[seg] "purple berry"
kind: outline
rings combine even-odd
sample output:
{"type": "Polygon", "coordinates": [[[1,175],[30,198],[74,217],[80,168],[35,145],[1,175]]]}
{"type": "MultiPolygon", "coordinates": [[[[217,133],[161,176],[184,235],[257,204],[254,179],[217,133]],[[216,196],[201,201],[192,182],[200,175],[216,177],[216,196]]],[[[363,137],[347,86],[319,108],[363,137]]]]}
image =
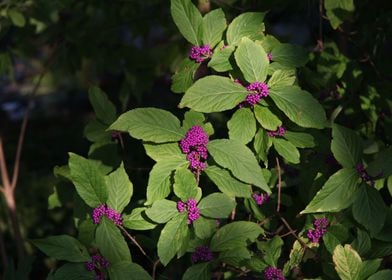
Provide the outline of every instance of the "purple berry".
{"type": "Polygon", "coordinates": [[[212,50],[209,45],[205,45],[203,46],[193,46],[190,51],[189,56],[190,59],[195,61],[198,63],[200,63],[207,59],[211,57],[213,53],[212,50]]]}
{"type": "Polygon", "coordinates": [[[192,126],[188,131],[185,136],[180,142],[180,147],[183,153],[187,154],[187,159],[189,162],[189,167],[191,171],[196,172],[204,170],[207,166],[206,162],[208,155],[207,147],[206,146],[209,140],[208,136],[203,129],[199,126],[192,126]]]}
{"type": "Polygon", "coordinates": [[[327,219],[325,218],[318,218],[320,219],[315,219],[313,222],[314,229],[309,229],[307,233],[307,236],[309,240],[313,243],[320,243],[320,241],[323,236],[327,231],[327,227],[329,226],[329,223],[327,219]]]}
{"type": "Polygon", "coordinates": [[[273,131],[269,131],[267,132],[268,136],[273,137],[280,137],[284,136],[284,135],[286,131],[286,130],[283,126],[279,126],[277,130],[273,131]]]}
{"type": "Polygon", "coordinates": [[[95,224],[99,224],[101,221],[102,216],[106,216],[107,218],[111,220],[117,225],[122,225],[122,222],[121,213],[119,213],[115,210],[110,208],[107,206],[103,204],[93,209],[93,215],[92,213],[93,223],[95,224]]]}
{"type": "Polygon", "coordinates": [[[192,259],[192,263],[203,262],[207,262],[212,260],[213,258],[213,254],[211,250],[206,246],[198,246],[192,254],[191,259],[192,259]]]}
{"type": "Polygon", "coordinates": [[[263,204],[270,198],[268,194],[261,194],[253,193],[253,195],[252,196],[256,203],[257,204],[261,206],[263,204]]]}
{"type": "Polygon", "coordinates": [[[267,280],[285,280],[285,278],[283,274],[282,270],[276,268],[269,266],[271,267],[267,267],[264,271],[264,279],[267,280]]]}

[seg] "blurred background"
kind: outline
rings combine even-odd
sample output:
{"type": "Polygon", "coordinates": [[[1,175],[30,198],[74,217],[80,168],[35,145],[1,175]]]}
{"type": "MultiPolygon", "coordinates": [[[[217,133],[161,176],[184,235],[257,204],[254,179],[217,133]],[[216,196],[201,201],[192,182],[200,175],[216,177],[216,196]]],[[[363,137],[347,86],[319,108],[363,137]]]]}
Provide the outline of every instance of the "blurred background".
{"type": "MultiPolygon", "coordinates": [[[[171,76],[191,47],[180,35],[170,16],[170,0],[117,0],[113,1],[95,0],[1,0],[0,5],[0,134],[10,177],[14,166],[21,124],[28,111],[29,115],[20,163],[20,171],[15,194],[20,228],[27,252],[26,263],[34,262],[31,279],[44,279],[53,264],[27,243],[28,239],[57,234],[74,234],[72,204],[59,201],[53,193],[58,181],[53,173],[53,168],[67,163],[69,151],[86,156],[90,144],[84,135],[85,125],[94,117],[87,93],[90,86],[98,85],[116,106],[118,114],[136,107],[160,107],[178,114],[184,113],[177,108],[181,95],[170,92],[171,76]]],[[[310,52],[309,63],[299,73],[300,83],[322,102],[329,114],[339,113],[340,122],[365,134],[380,137],[387,143],[391,144],[391,119],[392,65],[390,52],[392,48],[392,14],[390,1],[332,1],[312,0],[297,1],[285,0],[200,0],[194,2],[202,13],[220,7],[226,12],[228,22],[238,14],[249,11],[268,12],[265,19],[266,31],[283,41],[301,45],[310,52]],[[328,3],[337,4],[331,8],[328,3]]],[[[145,187],[152,161],[145,156],[141,143],[125,136],[127,145],[124,152],[129,164],[129,175],[136,189],[145,187]]],[[[7,259],[7,266],[12,266],[17,254],[6,203],[2,195],[0,211],[1,250],[7,259]]],[[[227,116],[223,113],[212,117],[217,130],[224,128],[227,116]]],[[[117,150],[117,142],[113,141],[113,152],[117,150]]],[[[4,272],[4,262],[0,271],[4,272]]]]}

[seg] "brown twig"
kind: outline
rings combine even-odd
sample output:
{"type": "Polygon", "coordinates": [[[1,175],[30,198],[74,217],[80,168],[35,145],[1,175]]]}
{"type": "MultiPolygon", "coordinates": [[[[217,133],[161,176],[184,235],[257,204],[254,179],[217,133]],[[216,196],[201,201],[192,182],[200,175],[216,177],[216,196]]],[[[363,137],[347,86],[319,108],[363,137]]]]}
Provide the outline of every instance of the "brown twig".
{"type": "Polygon", "coordinates": [[[11,185],[10,184],[8,172],[6,163],[5,154],[4,154],[2,138],[0,136],[0,169],[2,182],[2,186],[0,188],[3,191],[1,192],[5,192],[6,189],[10,188],[11,185]]]}
{"type": "Polygon", "coordinates": [[[132,235],[130,235],[124,227],[120,225],[118,225],[118,226],[129,239],[136,245],[143,255],[147,257],[150,261],[152,263],[154,263],[152,259],[149,257],[141,246],[132,235]]]}
{"type": "Polygon", "coordinates": [[[279,213],[280,212],[281,196],[281,170],[279,160],[280,159],[276,158],[277,167],[278,175],[278,196],[277,207],[276,211],[279,213]]]}
{"type": "Polygon", "coordinates": [[[310,249],[307,245],[307,244],[302,241],[289,224],[286,220],[285,218],[280,215],[279,215],[281,220],[288,230],[289,230],[290,234],[294,236],[300,243],[304,248],[310,249]]]}
{"type": "Polygon", "coordinates": [[[160,263],[160,262],[159,258],[158,260],[154,262],[152,276],[153,280],[155,280],[156,276],[156,271],[157,267],[160,263]]]}

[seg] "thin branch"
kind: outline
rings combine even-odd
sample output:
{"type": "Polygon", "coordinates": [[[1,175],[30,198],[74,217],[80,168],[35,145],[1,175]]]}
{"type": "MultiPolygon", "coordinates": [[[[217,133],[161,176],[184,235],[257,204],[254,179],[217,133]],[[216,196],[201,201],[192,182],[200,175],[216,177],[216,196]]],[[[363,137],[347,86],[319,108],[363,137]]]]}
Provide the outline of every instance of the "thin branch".
{"type": "Polygon", "coordinates": [[[5,156],[3,148],[3,144],[1,136],[0,139],[0,171],[1,173],[2,185],[1,189],[4,193],[4,190],[9,188],[10,186],[9,176],[8,173],[5,156]]]}
{"type": "Polygon", "coordinates": [[[158,260],[154,262],[153,269],[153,271],[152,276],[153,280],[155,280],[156,276],[156,271],[157,267],[160,263],[160,262],[159,258],[158,260]]]}
{"type": "Polygon", "coordinates": [[[123,226],[119,225],[118,226],[129,239],[137,246],[143,255],[147,257],[150,261],[152,263],[154,263],[150,257],[149,257],[141,246],[136,240],[133,236],[131,236],[123,226]]]}
{"type": "Polygon", "coordinates": [[[281,199],[281,170],[279,160],[276,156],[276,160],[278,175],[278,195],[277,208],[276,210],[279,214],[280,209],[281,199]]]}
{"type": "Polygon", "coordinates": [[[291,235],[293,235],[300,243],[304,248],[310,249],[307,245],[307,244],[303,242],[304,241],[299,238],[299,237],[288,223],[284,217],[280,216],[280,218],[281,220],[289,231],[291,235]]]}

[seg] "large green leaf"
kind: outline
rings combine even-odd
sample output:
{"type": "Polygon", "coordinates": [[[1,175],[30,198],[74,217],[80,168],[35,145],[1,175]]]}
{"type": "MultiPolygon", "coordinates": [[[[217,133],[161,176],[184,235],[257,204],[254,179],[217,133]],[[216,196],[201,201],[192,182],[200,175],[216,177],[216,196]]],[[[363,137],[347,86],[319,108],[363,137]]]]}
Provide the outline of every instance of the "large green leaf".
{"type": "Polygon", "coordinates": [[[386,270],[381,270],[369,277],[367,280],[388,280],[392,279],[392,270],[390,269],[384,269],[386,270]]]}
{"type": "Polygon", "coordinates": [[[171,90],[175,93],[182,93],[186,91],[193,83],[194,76],[196,72],[200,65],[187,57],[179,64],[178,68],[175,73],[172,77],[172,81],[171,90]]]}
{"type": "Polygon", "coordinates": [[[245,263],[251,259],[251,254],[247,247],[239,247],[233,249],[224,251],[219,254],[219,261],[235,267],[240,267],[244,265],[245,263]]]}
{"type": "Polygon", "coordinates": [[[129,261],[123,261],[121,262],[116,263],[113,265],[109,266],[109,275],[111,280],[125,280],[123,279],[132,280],[148,280],[152,279],[151,277],[144,268],[137,264],[129,261]]]}
{"type": "Polygon", "coordinates": [[[131,255],[127,243],[124,238],[119,229],[114,224],[114,223],[105,217],[102,217],[101,222],[98,226],[96,232],[96,243],[99,250],[102,255],[112,264],[123,261],[131,261],[131,255]]]}
{"type": "Polygon", "coordinates": [[[227,26],[226,21],[225,15],[222,9],[214,9],[204,16],[202,25],[203,27],[203,31],[202,38],[203,44],[208,44],[212,48],[219,42],[221,41],[222,37],[222,35],[227,26]]]}
{"type": "MultiPolygon", "coordinates": [[[[26,22],[26,20],[23,14],[24,13],[22,13],[16,9],[8,9],[8,6],[6,11],[8,15],[8,16],[13,24],[14,25],[21,28],[25,26],[26,22]]],[[[5,12],[4,9],[3,11],[5,12]]],[[[4,14],[3,15],[4,17],[4,14]]]]}
{"type": "MultiPolygon", "coordinates": [[[[365,255],[371,248],[371,239],[368,233],[364,230],[357,228],[357,237],[351,244],[354,249],[361,255],[365,255]]],[[[328,227],[328,231],[329,233],[329,229],[328,227]]]]}
{"type": "Polygon", "coordinates": [[[108,192],[104,177],[104,175],[100,166],[100,162],[90,160],[80,156],[73,153],[69,153],[69,166],[72,180],[80,197],[83,199],[86,204],[93,208],[101,204],[106,203],[108,196],[108,192]]]}
{"type": "Polygon", "coordinates": [[[188,107],[196,111],[208,113],[213,112],[218,112],[228,110],[233,108],[246,98],[247,92],[246,88],[234,82],[228,78],[219,76],[211,75],[198,80],[187,90],[180,103],[179,107],[181,108],[188,107]]]}
{"type": "Polygon", "coordinates": [[[264,256],[264,260],[267,264],[271,266],[276,267],[278,266],[278,261],[280,257],[283,244],[283,240],[278,236],[273,236],[275,237],[270,240],[261,242],[258,243],[258,248],[263,252],[264,256]]]}
{"type": "Polygon", "coordinates": [[[227,218],[236,205],[235,201],[226,195],[222,193],[213,193],[203,198],[199,203],[198,206],[201,215],[211,218],[227,218]]]}
{"type": "Polygon", "coordinates": [[[361,157],[362,150],[361,149],[361,140],[359,136],[352,130],[336,124],[333,124],[332,129],[332,136],[333,138],[331,144],[331,149],[334,156],[339,163],[344,167],[352,167],[356,166],[359,162],[361,157]]]}
{"type": "Polygon", "coordinates": [[[360,273],[362,265],[362,261],[359,255],[350,245],[346,244],[345,246],[339,245],[335,248],[333,255],[333,261],[335,265],[335,269],[342,280],[357,280],[361,279],[360,277],[360,273]]]}
{"type": "Polygon", "coordinates": [[[233,68],[230,62],[230,58],[235,49],[233,46],[229,46],[223,47],[223,44],[219,44],[214,51],[210,61],[208,63],[208,67],[212,67],[215,71],[220,72],[224,72],[232,70],[233,68]]]}
{"type": "Polygon", "coordinates": [[[217,163],[222,166],[229,169],[232,172],[234,176],[243,181],[254,185],[261,188],[265,191],[269,193],[271,192],[269,187],[266,182],[261,169],[254,155],[248,147],[241,143],[235,140],[221,139],[217,139],[209,142],[207,146],[209,152],[217,163]]]}
{"type": "Polygon", "coordinates": [[[345,243],[349,236],[349,234],[348,229],[344,226],[340,224],[335,224],[337,225],[332,225],[328,227],[328,229],[326,233],[322,238],[325,246],[328,251],[332,255],[337,245],[345,243]]]}
{"type": "Polygon", "coordinates": [[[208,177],[212,180],[219,190],[229,196],[242,197],[248,198],[252,195],[252,190],[250,185],[243,183],[234,178],[230,173],[230,172],[217,166],[211,165],[204,170],[208,177]]]}
{"type": "Polygon", "coordinates": [[[275,131],[278,127],[282,125],[281,121],[275,114],[270,111],[268,107],[265,107],[261,105],[255,105],[254,108],[254,114],[257,120],[262,127],[268,130],[275,131]]]}
{"type": "Polygon", "coordinates": [[[210,247],[212,251],[223,251],[232,249],[240,247],[246,247],[247,241],[254,242],[259,235],[263,233],[263,229],[257,224],[252,222],[242,221],[236,221],[238,222],[233,222],[222,227],[216,232],[212,238],[210,243],[210,247]]]}
{"type": "Polygon", "coordinates": [[[326,12],[326,14],[328,18],[333,29],[337,29],[344,21],[351,18],[353,13],[355,9],[354,4],[354,0],[325,0],[324,5],[326,12]]]}
{"type": "Polygon", "coordinates": [[[66,263],[58,269],[55,271],[53,279],[58,280],[91,280],[95,279],[95,273],[92,271],[87,271],[87,270],[84,263],[66,263]]]}
{"type": "Polygon", "coordinates": [[[165,223],[171,219],[175,216],[179,214],[177,207],[176,202],[164,199],[156,201],[155,201],[151,208],[147,209],[145,213],[149,218],[155,222],[160,223],[165,223]]]}
{"type": "Polygon", "coordinates": [[[372,236],[376,235],[383,227],[385,222],[386,214],[386,208],[383,199],[378,191],[372,187],[366,184],[361,184],[352,208],[354,218],[363,226],[368,229],[372,236]]]}
{"type": "Polygon", "coordinates": [[[347,169],[345,168],[340,170],[331,176],[305,209],[300,214],[322,212],[337,212],[350,206],[355,199],[355,195],[358,189],[358,181],[359,177],[355,169],[347,169]]]}
{"type": "Polygon", "coordinates": [[[253,145],[258,159],[263,161],[265,164],[267,168],[268,166],[268,152],[272,145],[272,142],[271,137],[268,136],[266,131],[265,130],[260,128],[257,132],[254,139],[253,145]]]}
{"type": "Polygon", "coordinates": [[[264,33],[265,27],[263,22],[265,13],[246,12],[248,13],[243,13],[237,17],[232,21],[228,27],[227,34],[227,40],[229,45],[234,45],[238,44],[243,37],[247,37],[252,40],[260,39],[264,37],[264,33]]]}
{"type": "Polygon", "coordinates": [[[76,239],[70,236],[66,235],[60,235],[56,236],[50,236],[46,238],[40,239],[34,239],[30,242],[37,247],[43,252],[50,257],[54,258],[58,260],[63,260],[71,262],[85,262],[90,260],[90,256],[87,249],[76,239]]]}
{"type": "Polygon", "coordinates": [[[210,280],[211,278],[211,266],[209,262],[207,262],[203,263],[195,264],[189,267],[185,272],[182,278],[182,280],[210,280]]]}
{"type": "Polygon", "coordinates": [[[227,123],[229,131],[229,138],[232,139],[237,140],[242,143],[245,144],[249,143],[253,138],[256,132],[256,122],[253,114],[250,108],[241,108],[234,113],[232,117],[227,123]]]}
{"type": "Polygon", "coordinates": [[[203,126],[203,125],[205,121],[205,117],[203,113],[198,112],[190,110],[186,112],[185,111],[183,123],[182,125],[184,130],[188,131],[191,128],[196,125],[203,126]]]}
{"type": "Polygon", "coordinates": [[[295,164],[298,164],[300,161],[300,155],[298,150],[293,144],[286,140],[281,138],[272,138],[272,142],[277,153],[281,156],[288,162],[295,164]]]}
{"type": "Polygon", "coordinates": [[[118,169],[112,172],[112,173],[105,177],[106,183],[108,187],[108,196],[107,205],[121,213],[128,204],[129,203],[133,193],[133,186],[126,172],[122,163],[118,169]]]}
{"type": "Polygon", "coordinates": [[[201,45],[202,25],[202,17],[198,9],[194,6],[192,2],[188,0],[171,0],[171,14],[176,25],[181,33],[185,38],[187,40],[194,45],[201,45]]]}
{"type": "Polygon", "coordinates": [[[215,230],[217,226],[217,223],[215,219],[209,219],[205,218],[201,215],[197,220],[193,221],[193,226],[196,236],[201,239],[206,239],[211,237],[215,230]]]}
{"type": "Polygon", "coordinates": [[[177,169],[174,178],[175,182],[173,188],[173,190],[177,197],[178,197],[183,201],[185,201],[190,198],[196,198],[198,194],[199,190],[196,180],[195,176],[188,168],[184,167],[182,168],[177,169]]]}
{"type": "Polygon", "coordinates": [[[262,46],[252,41],[246,37],[243,37],[237,49],[234,54],[236,62],[244,76],[245,80],[251,83],[258,81],[261,82],[265,81],[267,75],[269,62],[267,55],[265,51],[262,46]]]}
{"type": "Polygon", "coordinates": [[[294,86],[288,87],[278,87],[270,89],[269,93],[271,97],[280,110],[282,110],[290,120],[302,127],[315,128],[321,129],[325,127],[326,123],[326,117],[325,112],[323,108],[317,100],[311,96],[308,92],[304,91],[299,88],[294,86]]]}
{"type": "Polygon", "coordinates": [[[156,224],[149,220],[145,213],[145,210],[148,209],[144,207],[141,207],[133,209],[131,213],[127,215],[123,215],[122,218],[123,224],[125,228],[136,230],[148,230],[152,229],[156,227],[156,224]]]}
{"type": "Polygon", "coordinates": [[[156,108],[136,108],[121,115],[110,127],[111,130],[126,131],[134,138],[152,142],[159,143],[174,141],[177,141],[184,137],[184,133],[181,127],[180,122],[171,112],[156,108]]]}
{"type": "Polygon", "coordinates": [[[144,147],[146,151],[146,154],[154,160],[158,162],[158,161],[175,160],[186,160],[186,156],[181,151],[178,143],[168,143],[160,144],[148,143],[144,143],[144,147]]]}
{"type": "Polygon", "coordinates": [[[286,131],[284,135],[285,140],[286,139],[296,147],[301,148],[311,148],[315,146],[315,142],[314,138],[311,134],[299,132],[296,132],[286,131]]]}
{"type": "Polygon", "coordinates": [[[168,222],[165,226],[161,232],[158,242],[158,255],[162,264],[166,266],[170,261],[177,253],[183,245],[184,240],[188,234],[189,229],[188,228],[187,217],[186,212],[182,214],[178,215],[168,222]]]}
{"type": "Polygon", "coordinates": [[[89,89],[89,99],[94,109],[97,119],[104,123],[105,124],[109,125],[115,121],[116,117],[116,109],[112,102],[109,100],[107,96],[100,88],[94,86],[89,89]]]}
{"type": "Polygon", "coordinates": [[[290,44],[281,44],[274,48],[273,47],[271,54],[272,54],[272,58],[274,62],[277,62],[284,66],[291,67],[296,68],[294,67],[299,67],[305,65],[308,60],[308,54],[306,50],[299,46],[290,44]]]}
{"type": "Polygon", "coordinates": [[[146,205],[151,205],[154,201],[162,199],[167,197],[170,192],[171,182],[170,180],[172,172],[176,169],[182,166],[187,166],[188,162],[183,158],[171,158],[171,159],[160,161],[155,164],[149,175],[147,190],[147,198],[146,205]]]}
{"type": "Polygon", "coordinates": [[[271,77],[268,81],[268,84],[269,88],[274,87],[290,86],[293,85],[296,79],[295,70],[276,70],[278,71],[274,71],[271,77]]]}

